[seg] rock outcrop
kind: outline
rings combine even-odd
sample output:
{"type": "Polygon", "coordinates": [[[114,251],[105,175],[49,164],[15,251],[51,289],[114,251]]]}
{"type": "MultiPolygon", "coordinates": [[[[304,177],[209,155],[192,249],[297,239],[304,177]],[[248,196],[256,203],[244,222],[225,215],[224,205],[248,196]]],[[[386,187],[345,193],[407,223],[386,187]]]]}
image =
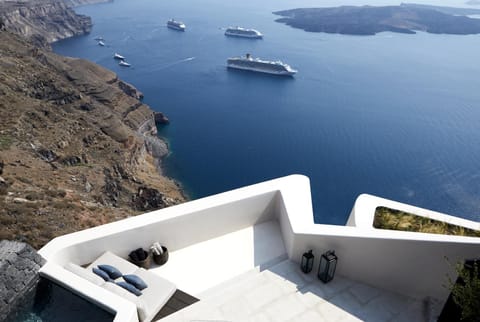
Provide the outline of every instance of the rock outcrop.
{"type": "Polygon", "coordinates": [[[11,309],[16,307],[24,302],[24,298],[34,289],[39,281],[39,276],[38,271],[44,263],[43,258],[30,246],[24,243],[14,242],[4,240],[0,242],[0,321],[5,321],[9,315],[11,309]]]}
{"type": "Polygon", "coordinates": [[[155,115],[155,123],[159,125],[163,125],[171,123],[170,122],[167,116],[160,112],[156,112],[155,115]]]}
{"type": "Polygon", "coordinates": [[[91,18],[84,15],[80,15],[76,13],[62,0],[40,0],[10,1],[0,0],[0,18],[1,24],[8,30],[21,35],[33,41],[37,45],[44,45],[62,39],[90,32],[92,25],[91,18]]]}
{"type": "Polygon", "coordinates": [[[162,194],[158,190],[146,187],[140,187],[137,194],[133,196],[133,202],[136,209],[143,211],[147,211],[156,209],[164,207],[167,202],[162,194]]]}

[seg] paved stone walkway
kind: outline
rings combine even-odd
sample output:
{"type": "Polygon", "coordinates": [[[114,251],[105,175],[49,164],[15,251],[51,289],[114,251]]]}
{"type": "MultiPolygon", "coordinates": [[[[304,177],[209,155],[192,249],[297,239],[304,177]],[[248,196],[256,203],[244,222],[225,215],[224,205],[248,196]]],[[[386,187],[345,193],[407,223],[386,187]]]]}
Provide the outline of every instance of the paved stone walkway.
{"type": "Polygon", "coordinates": [[[193,321],[272,322],[311,321],[319,322],[326,321],[333,322],[360,321],[383,322],[387,321],[398,322],[428,321],[430,316],[429,307],[426,303],[397,294],[381,290],[337,276],[329,283],[325,284],[318,280],[313,272],[307,275],[303,274],[296,263],[287,260],[261,272],[251,271],[202,294],[200,301],[161,320],[163,322],[193,321]]]}

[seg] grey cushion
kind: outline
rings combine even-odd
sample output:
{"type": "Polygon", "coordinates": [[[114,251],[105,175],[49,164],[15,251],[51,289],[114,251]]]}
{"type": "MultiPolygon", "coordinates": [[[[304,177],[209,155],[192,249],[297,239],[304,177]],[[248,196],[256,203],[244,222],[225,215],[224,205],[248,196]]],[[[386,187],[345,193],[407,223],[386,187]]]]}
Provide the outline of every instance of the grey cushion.
{"type": "Polygon", "coordinates": [[[106,251],[92,263],[86,268],[90,270],[94,267],[96,267],[99,265],[106,264],[111,265],[115,267],[123,274],[131,274],[135,272],[138,268],[137,266],[127,260],[116,255],[109,251],[106,251]]]}
{"type": "Polygon", "coordinates": [[[112,280],[108,274],[108,273],[98,268],[94,268],[96,267],[92,268],[93,273],[99,276],[105,281],[110,281],[112,280]]]}
{"type": "Polygon", "coordinates": [[[139,276],[132,274],[126,274],[128,275],[123,275],[123,279],[128,283],[134,285],[137,289],[142,290],[148,287],[148,286],[139,276]]]}
{"type": "Polygon", "coordinates": [[[98,268],[103,271],[106,272],[111,279],[116,279],[120,277],[122,277],[123,274],[115,267],[111,265],[103,264],[99,265],[98,264],[98,268]]]}
{"type": "Polygon", "coordinates": [[[125,289],[133,294],[137,296],[141,296],[142,294],[142,292],[133,285],[126,282],[120,281],[122,282],[116,282],[116,284],[125,289]]]}

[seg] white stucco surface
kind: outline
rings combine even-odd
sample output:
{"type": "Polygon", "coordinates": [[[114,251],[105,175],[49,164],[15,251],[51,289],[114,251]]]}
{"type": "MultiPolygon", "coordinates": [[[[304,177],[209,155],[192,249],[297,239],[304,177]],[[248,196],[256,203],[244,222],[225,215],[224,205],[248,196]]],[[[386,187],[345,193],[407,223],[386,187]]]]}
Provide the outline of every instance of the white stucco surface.
{"type": "Polygon", "coordinates": [[[133,304],[120,301],[107,292],[100,292],[87,281],[83,282],[62,267],[70,262],[80,265],[88,264],[107,250],[125,259],[131,250],[140,247],[148,249],[153,242],[159,242],[168,247],[172,257],[164,267],[151,269],[156,273],[174,282],[179,288],[201,297],[210,294],[210,290],[253,268],[262,270],[283,257],[287,257],[293,262],[298,262],[305,251],[312,248],[317,259],[324,251],[334,249],[339,258],[337,273],[347,279],[421,301],[432,297],[443,303],[449,294],[444,285],[448,274],[455,278],[454,268],[445,261],[446,256],[454,263],[478,256],[480,249],[480,238],[451,236],[373,229],[370,222],[375,208],[382,205],[394,205],[395,209],[442,218],[470,228],[478,227],[478,223],[469,222],[419,208],[366,195],[361,195],[355,203],[347,226],[314,224],[309,178],[299,175],[292,175],[231,191],[86,230],[56,238],[38,252],[48,261],[41,270],[41,274],[57,281],[66,287],[102,306],[116,312],[115,322],[133,322],[137,320],[133,304]]]}
{"type": "Polygon", "coordinates": [[[161,267],[153,267],[152,271],[176,284],[179,289],[201,299],[201,294],[211,288],[257,267],[274,263],[287,258],[279,226],[277,221],[270,221],[246,228],[175,251],[169,254],[169,261],[161,267]]]}
{"type": "Polygon", "coordinates": [[[330,322],[334,321],[351,322],[367,321],[372,322],[422,322],[433,321],[432,317],[437,314],[435,306],[430,303],[421,301],[393,292],[380,289],[339,276],[335,277],[331,282],[325,284],[316,278],[315,272],[306,275],[301,272],[298,264],[287,259],[262,271],[253,270],[243,274],[213,289],[200,301],[159,321],[170,322],[212,321],[273,322],[330,322]]]}
{"type": "Polygon", "coordinates": [[[399,210],[419,216],[460,226],[476,230],[480,230],[480,223],[465,219],[414,206],[382,198],[367,194],[361,194],[356,200],[352,211],[347,221],[347,225],[359,228],[375,229],[373,225],[375,211],[377,207],[386,207],[392,209],[399,210]]]}

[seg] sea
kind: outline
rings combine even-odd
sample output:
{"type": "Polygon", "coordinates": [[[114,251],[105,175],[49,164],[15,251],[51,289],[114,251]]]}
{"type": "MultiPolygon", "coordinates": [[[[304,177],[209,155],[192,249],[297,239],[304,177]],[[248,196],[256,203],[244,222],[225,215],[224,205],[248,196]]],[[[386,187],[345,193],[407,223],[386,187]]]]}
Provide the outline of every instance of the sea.
{"type": "MultiPolygon", "coordinates": [[[[124,80],[133,84],[145,95],[144,102],[169,117],[171,124],[159,128],[159,135],[167,141],[171,151],[163,163],[165,173],[180,182],[191,200],[290,174],[302,174],[310,177],[315,223],[344,225],[356,198],[363,192],[480,222],[480,35],[437,35],[420,32],[413,35],[384,32],[371,37],[306,32],[277,22],[273,11],[303,7],[335,6],[342,4],[365,4],[358,1],[274,0],[255,1],[197,0],[116,0],[112,3],[92,5],[76,8],[76,12],[91,16],[94,24],[91,34],[60,41],[53,45],[54,51],[63,55],[88,59],[114,71],[124,80]],[[284,61],[300,72],[293,77],[281,77],[226,69],[226,59],[247,53],[264,59],[284,61]],[[224,29],[229,26],[240,26],[258,29],[266,36],[261,40],[224,37],[224,29]],[[166,21],[171,18],[185,22],[187,30],[180,32],[166,28],[166,21]],[[122,54],[133,67],[120,67],[113,58],[114,53],[122,54]],[[106,46],[102,47],[93,39],[102,35],[106,46]]],[[[443,5],[462,5],[460,1],[441,1],[443,5]]],[[[392,4],[391,2],[371,1],[367,4],[392,4]]]]}

